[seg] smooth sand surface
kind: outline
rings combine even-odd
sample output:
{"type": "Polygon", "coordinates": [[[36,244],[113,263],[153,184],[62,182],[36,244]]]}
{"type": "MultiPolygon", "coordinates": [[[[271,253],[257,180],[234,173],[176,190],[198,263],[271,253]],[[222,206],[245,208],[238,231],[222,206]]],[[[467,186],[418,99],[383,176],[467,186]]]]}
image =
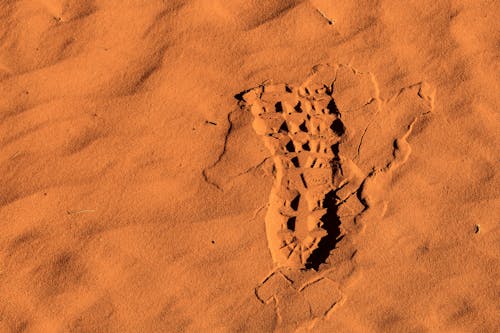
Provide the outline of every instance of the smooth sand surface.
{"type": "Polygon", "coordinates": [[[0,332],[499,332],[499,138],[499,84],[500,6],[498,1],[238,0],[0,0],[0,332]]]}

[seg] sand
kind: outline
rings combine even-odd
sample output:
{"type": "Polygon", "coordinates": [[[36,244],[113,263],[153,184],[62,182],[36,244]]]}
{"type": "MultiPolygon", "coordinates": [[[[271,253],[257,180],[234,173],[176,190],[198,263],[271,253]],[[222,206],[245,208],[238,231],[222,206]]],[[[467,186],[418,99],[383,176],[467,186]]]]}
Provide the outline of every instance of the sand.
{"type": "Polygon", "coordinates": [[[0,332],[499,332],[499,150],[499,34],[500,7],[497,1],[293,1],[193,0],[179,1],[57,0],[1,1],[0,9],[0,332]]]}

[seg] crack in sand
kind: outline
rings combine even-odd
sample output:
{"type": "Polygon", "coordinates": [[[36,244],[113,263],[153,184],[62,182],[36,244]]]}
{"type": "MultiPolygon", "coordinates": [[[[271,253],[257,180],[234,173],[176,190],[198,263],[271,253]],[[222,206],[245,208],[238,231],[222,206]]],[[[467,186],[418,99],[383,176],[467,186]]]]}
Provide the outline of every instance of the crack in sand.
{"type": "Polygon", "coordinates": [[[207,171],[213,168],[218,164],[220,163],[224,155],[226,154],[228,142],[230,136],[233,128],[233,124],[231,120],[231,114],[235,111],[232,111],[228,113],[227,117],[228,125],[224,135],[224,141],[222,146],[222,150],[219,154],[215,160],[211,165],[207,167],[202,170],[202,176],[205,182],[206,182],[210,185],[215,187],[219,191],[223,192],[223,188],[218,184],[210,179],[210,178],[207,173],[207,171]]]}

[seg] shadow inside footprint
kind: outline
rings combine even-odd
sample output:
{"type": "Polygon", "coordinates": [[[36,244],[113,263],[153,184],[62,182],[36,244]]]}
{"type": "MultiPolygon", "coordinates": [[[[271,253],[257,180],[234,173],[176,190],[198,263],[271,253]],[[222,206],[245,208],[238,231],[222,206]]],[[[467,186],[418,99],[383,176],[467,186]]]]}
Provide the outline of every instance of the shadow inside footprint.
{"type": "Polygon", "coordinates": [[[308,261],[305,266],[306,270],[311,268],[317,271],[321,264],[325,263],[331,252],[336,246],[337,243],[342,239],[340,227],[341,222],[338,214],[337,197],[334,190],[332,190],[325,195],[323,205],[327,210],[325,215],[320,219],[323,223],[323,228],[327,233],[318,244],[318,247],[311,254],[308,261]]]}

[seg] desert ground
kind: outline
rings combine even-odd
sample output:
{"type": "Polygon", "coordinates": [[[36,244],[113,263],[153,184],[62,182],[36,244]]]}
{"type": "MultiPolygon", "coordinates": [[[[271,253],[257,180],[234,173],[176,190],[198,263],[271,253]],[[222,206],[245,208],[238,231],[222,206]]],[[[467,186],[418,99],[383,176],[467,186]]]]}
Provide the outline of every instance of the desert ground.
{"type": "Polygon", "coordinates": [[[0,332],[450,332],[500,332],[499,134],[500,8],[499,1],[393,0],[0,0],[0,332]]]}

